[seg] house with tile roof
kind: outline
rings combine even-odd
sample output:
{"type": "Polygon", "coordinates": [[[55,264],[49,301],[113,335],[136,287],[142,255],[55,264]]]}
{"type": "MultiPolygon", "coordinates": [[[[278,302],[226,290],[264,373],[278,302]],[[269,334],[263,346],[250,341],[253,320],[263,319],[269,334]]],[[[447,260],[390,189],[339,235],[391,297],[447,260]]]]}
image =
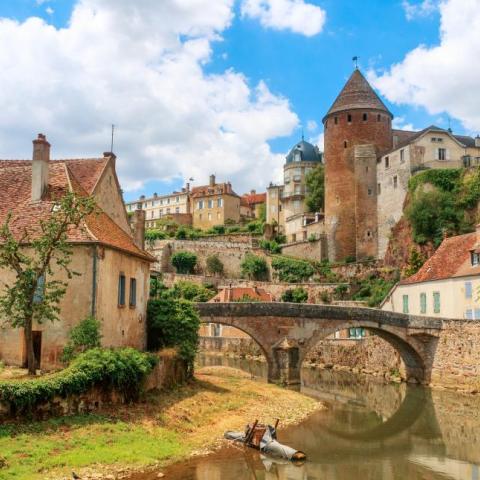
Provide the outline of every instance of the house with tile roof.
{"type": "Polygon", "coordinates": [[[393,147],[377,159],[377,183],[376,187],[377,203],[378,235],[378,258],[383,258],[388,247],[390,232],[403,215],[404,205],[408,190],[409,179],[417,173],[427,169],[466,168],[474,166],[480,166],[480,136],[474,137],[455,135],[450,131],[433,125],[417,132],[393,130],[393,147]]]}
{"type": "Polygon", "coordinates": [[[417,273],[400,281],[392,290],[384,301],[381,309],[411,314],[461,319],[480,319],[480,224],[474,232],[457,236],[445,238],[433,256],[429,258],[417,273]]]}
{"type": "MultiPolygon", "coordinates": [[[[10,213],[12,234],[20,236],[26,230],[33,232],[38,229],[40,220],[48,217],[55,205],[55,200],[67,192],[92,196],[96,204],[96,213],[89,215],[79,229],[69,229],[68,236],[73,251],[71,268],[80,275],[68,280],[67,291],[60,304],[60,322],[34,325],[34,344],[35,356],[38,367],[46,371],[61,366],[61,355],[71,329],[87,316],[93,316],[101,322],[102,344],[109,347],[131,346],[142,350],[146,344],[146,307],[149,293],[150,263],[155,260],[144,249],[144,214],[141,210],[134,212],[134,233],[129,225],[115,168],[116,155],[108,152],[99,158],[90,158],[59,160],[50,160],[50,145],[43,134],[34,140],[33,160],[0,160],[0,223],[4,223],[10,213]]],[[[0,359],[9,365],[23,366],[26,361],[24,334],[22,330],[3,327],[0,331],[0,359]]],[[[0,269],[0,277],[4,285],[13,279],[13,272],[0,269]]],[[[53,269],[58,278],[65,279],[65,272],[53,269]]]]}
{"type": "Polygon", "coordinates": [[[258,193],[254,190],[251,190],[250,193],[243,194],[240,199],[240,215],[245,218],[252,219],[256,219],[260,218],[262,209],[266,204],[266,193],[258,193]]]}

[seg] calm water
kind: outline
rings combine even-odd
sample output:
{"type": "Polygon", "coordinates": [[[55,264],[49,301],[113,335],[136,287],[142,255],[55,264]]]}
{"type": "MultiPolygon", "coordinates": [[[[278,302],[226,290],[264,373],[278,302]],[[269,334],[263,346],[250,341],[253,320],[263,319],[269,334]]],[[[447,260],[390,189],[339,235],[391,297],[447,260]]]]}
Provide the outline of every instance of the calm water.
{"type": "MultiPolygon", "coordinates": [[[[326,403],[328,409],[316,413],[297,426],[279,430],[279,441],[308,453],[308,461],[300,466],[267,458],[252,450],[239,447],[226,448],[215,454],[173,466],[164,471],[167,480],[379,480],[426,480],[439,479],[480,480],[480,397],[414,387],[378,383],[367,377],[360,377],[344,372],[303,369],[301,391],[326,403]]],[[[200,365],[226,365],[246,370],[259,379],[265,378],[265,364],[221,357],[203,356],[199,358],[200,365]]],[[[153,475],[142,479],[157,478],[153,475]]]]}

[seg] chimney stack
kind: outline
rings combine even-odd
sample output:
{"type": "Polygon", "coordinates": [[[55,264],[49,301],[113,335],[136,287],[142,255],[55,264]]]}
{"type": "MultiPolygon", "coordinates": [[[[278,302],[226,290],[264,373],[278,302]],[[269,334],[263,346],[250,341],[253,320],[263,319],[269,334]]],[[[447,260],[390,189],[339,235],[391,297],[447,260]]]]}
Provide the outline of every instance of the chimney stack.
{"type": "Polygon", "coordinates": [[[480,148],[480,135],[477,134],[476,138],[475,136],[475,147],[476,147],[480,148]]]}
{"type": "Polygon", "coordinates": [[[211,176],[210,174],[209,186],[212,187],[215,185],[215,176],[213,173],[211,176]]]}
{"type": "Polygon", "coordinates": [[[132,224],[133,228],[134,242],[138,248],[144,250],[145,246],[145,228],[146,212],[142,208],[142,203],[138,201],[136,210],[134,211],[132,224]]]}
{"type": "Polygon", "coordinates": [[[40,133],[37,138],[38,139],[33,140],[32,174],[32,201],[35,202],[40,201],[47,189],[49,172],[50,150],[50,145],[46,139],[45,135],[40,133]]]}

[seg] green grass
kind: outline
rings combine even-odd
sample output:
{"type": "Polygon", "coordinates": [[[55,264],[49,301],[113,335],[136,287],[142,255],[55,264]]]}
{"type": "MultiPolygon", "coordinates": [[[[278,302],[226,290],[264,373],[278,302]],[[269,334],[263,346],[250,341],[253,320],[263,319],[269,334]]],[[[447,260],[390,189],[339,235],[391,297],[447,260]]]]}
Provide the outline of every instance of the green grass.
{"type": "Polygon", "coordinates": [[[92,415],[83,415],[42,422],[37,422],[24,426],[12,426],[0,427],[0,455],[8,464],[0,470],[0,478],[6,480],[33,480],[45,478],[45,472],[54,470],[69,471],[97,463],[104,465],[124,464],[135,465],[146,465],[181,455],[184,449],[176,433],[156,425],[143,425],[111,420],[107,417],[92,415]]]}

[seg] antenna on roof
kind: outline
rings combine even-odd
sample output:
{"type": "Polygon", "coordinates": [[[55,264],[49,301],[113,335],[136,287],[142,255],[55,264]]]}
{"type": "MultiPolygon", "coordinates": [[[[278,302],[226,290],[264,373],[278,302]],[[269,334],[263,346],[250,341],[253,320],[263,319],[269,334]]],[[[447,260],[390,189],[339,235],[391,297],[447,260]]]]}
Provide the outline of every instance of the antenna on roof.
{"type": "Polygon", "coordinates": [[[302,125],[302,135],[301,136],[303,142],[304,140],[304,130],[302,125]]]}
{"type": "Polygon", "coordinates": [[[354,61],[355,69],[358,69],[358,61],[359,57],[358,56],[355,56],[353,57],[352,58],[353,63],[354,61]]]}
{"type": "Polygon", "coordinates": [[[114,134],[115,126],[116,125],[112,124],[111,135],[111,147],[110,152],[114,153],[113,152],[114,138],[114,134]]]}
{"type": "Polygon", "coordinates": [[[447,116],[448,122],[448,132],[451,133],[452,133],[451,124],[451,120],[449,116],[447,116]]]}

